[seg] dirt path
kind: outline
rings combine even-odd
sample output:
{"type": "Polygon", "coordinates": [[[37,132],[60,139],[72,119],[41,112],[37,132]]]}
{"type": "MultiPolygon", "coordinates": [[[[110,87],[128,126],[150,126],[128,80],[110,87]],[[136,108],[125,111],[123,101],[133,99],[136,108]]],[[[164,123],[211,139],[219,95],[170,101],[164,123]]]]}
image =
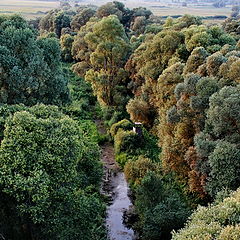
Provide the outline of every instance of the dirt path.
{"type": "Polygon", "coordinates": [[[120,167],[119,169],[118,165],[115,160],[114,153],[114,149],[112,144],[108,142],[101,147],[101,159],[104,165],[104,167],[115,172],[116,172],[120,171],[120,167]]]}

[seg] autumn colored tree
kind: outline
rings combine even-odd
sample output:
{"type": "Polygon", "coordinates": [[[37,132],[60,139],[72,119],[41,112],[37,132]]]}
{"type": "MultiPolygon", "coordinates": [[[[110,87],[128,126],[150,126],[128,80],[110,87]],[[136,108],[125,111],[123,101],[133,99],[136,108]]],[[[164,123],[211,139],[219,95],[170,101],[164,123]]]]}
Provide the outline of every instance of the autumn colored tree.
{"type": "MultiPolygon", "coordinates": [[[[146,111],[146,116],[142,116],[141,119],[136,117],[132,120],[136,121],[140,121],[144,118],[145,119],[144,123],[150,124],[154,119],[156,115],[156,109],[155,104],[157,95],[155,94],[155,90],[157,86],[157,80],[165,68],[167,68],[169,63],[171,59],[178,56],[178,49],[181,48],[184,39],[182,34],[178,32],[174,31],[167,31],[163,32],[160,32],[152,38],[147,39],[137,48],[128,61],[126,65],[126,69],[131,73],[131,81],[129,85],[132,89],[136,97],[135,98],[134,102],[136,102],[135,106],[138,106],[137,101],[145,102],[145,105],[150,109],[153,114],[150,121],[149,115],[149,111],[146,111]]],[[[129,110],[128,112],[132,115],[139,110],[138,109],[134,109],[132,100],[127,108],[129,110]]]]}

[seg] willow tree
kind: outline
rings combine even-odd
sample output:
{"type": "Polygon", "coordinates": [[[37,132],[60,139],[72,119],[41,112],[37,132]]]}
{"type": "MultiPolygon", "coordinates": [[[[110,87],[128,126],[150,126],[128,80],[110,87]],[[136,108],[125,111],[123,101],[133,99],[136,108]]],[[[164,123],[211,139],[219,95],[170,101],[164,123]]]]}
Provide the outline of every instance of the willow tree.
{"type": "MultiPolygon", "coordinates": [[[[225,152],[220,153],[221,147],[216,147],[216,152],[210,146],[221,139],[216,136],[212,140],[213,130],[209,123],[209,118],[211,110],[211,96],[219,91],[225,86],[236,86],[239,81],[239,52],[235,50],[229,45],[223,47],[220,51],[213,54],[208,57],[206,50],[202,47],[195,48],[189,58],[184,69],[184,82],[177,85],[175,89],[176,103],[174,107],[169,106],[170,108],[166,115],[171,127],[167,133],[168,128],[164,127],[165,135],[160,131],[160,138],[166,140],[162,146],[163,148],[161,158],[163,162],[163,166],[166,166],[175,172],[182,178],[184,177],[188,182],[190,191],[200,194],[202,196],[206,195],[207,190],[211,195],[215,195],[210,191],[218,191],[221,187],[217,186],[219,182],[227,187],[234,185],[234,183],[230,184],[231,180],[223,181],[215,180],[222,176],[227,176],[224,174],[215,174],[220,171],[220,165],[226,162],[234,161],[238,157],[238,153],[231,150],[235,147],[224,143],[220,144],[225,152]],[[203,130],[205,135],[200,134],[194,144],[194,136],[203,130]],[[211,160],[214,165],[215,170],[211,170],[210,164],[211,160]],[[201,74],[188,74],[192,71],[201,74]],[[224,159],[227,155],[227,151],[231,157],[224,159]]],[[[216,123],[220,123],[220,106],[216,106],[216,123]]],[[[232,182],[236,181],[236,177],[237,173],[229,169],[231,171],[232,182]]],[[[236,106],[231,103],[229,98],[228,105],[232,104],[232,108],[236,110],[238,106],[235,99],[236,106]]],[[[160,117],[159,130],[162,130],[162,122],[160,117]]],[[[231,109],[226,110],[225,117],[231,109]]],[[[230,138],[231,132],[226,133],[230,138]]],[[[221,105],[223,108],[224,104],[222,101],[221,105]]],[[[226,93],[224,98],[228,98],[226,93]]],[[[231,166],[236,166],[232,162],[231,166]]]]}
{"type": "Polygon", "coordinates": [[[104,18],[93,26],[93,31],[88,33],[84,38],[88,46],[92,51],[90,55],[90,69],[86,72],[85,79],[91,83],[94,93],[97,96],[98,100],[102,106],[117,106],[120,104],[122,105],[126,100],[123,94],[123,91],[126,91],[124,85],[126,85],[127,73],[124,69],[125,62],[129,54],[130,48],[129,42],[122,25],[116,16],[111,16],[104,18]]]}
{"type": "MultiPolygon", "coordinates": [[[[184,37],[182,33],[175,31],[162,31],[157,34],[153,37],[146,38],[144,42],[139,46],[131,56],[128,61],[126,65],[126,69],[130,72],[131,76],[131,81],[130,85],[136,97],[135,96],[134,102],[141,101],[143,103],[151,109],[151,118],[148,111],[145,117],[141,115],[141,118],[134,118],[133,121],[142,121],[143,117],[145,119],[144,123],[149,124],[153,121],[156,115],[156,109],[157,95],[155,90],[157,87],[158,78],[162,73],[169,65],[170,60],[175,57],[176,58],[182,58],[182,46],[184,42],[184,37]]],[[[132,104],[134,101],[130,101],[131,106],[128,106],[129,112],[131,116],[138,116],[134,112],[138,112],[138,108],[139,104],[132,104]]]]}

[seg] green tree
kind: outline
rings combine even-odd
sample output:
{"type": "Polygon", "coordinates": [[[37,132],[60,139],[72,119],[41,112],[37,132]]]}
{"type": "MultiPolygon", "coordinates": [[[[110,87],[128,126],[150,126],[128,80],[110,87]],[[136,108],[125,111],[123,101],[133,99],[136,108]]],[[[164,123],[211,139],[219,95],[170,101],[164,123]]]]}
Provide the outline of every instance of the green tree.
{"type": "Polygon", "coordinates": [[[239,131],[239,105],[240,107],[239,98],[239,87],[224,87],[218,92],[212,95],[210,99],[210,106],[207,112],[207,118],[204,131],[200,135],[196,136],[195,141],[197,152],[200,157],[198,165],[201,171],[208,176],[206,185],[206,189],[210,194],[211,196],[215,196],[217,192],[222,190],[224,188],[235,190],[239,187],[239,148],[238,143],[240,138],[239,131]]]}
{"type": "Polygon", "coordinates": [[[98,8],[97,12],[96,14],[98,18],[102,18],[107,17],[111,15],[116,15],[125,28],[128,29],[130,26],[131,22],[133,18],[134,10],[129,10],[127,7],[126,9],[124,5],[122,2],[114,1],[105,4],[98,8]]]}
{"type": "Polygon", "coordinates": [[[72,46],[74,39],[74,37],[69,34],[65,34],[61,36],[60,40],[61,50],[61,54],[63,61],[67,62],[71,62],[73,60],[72,55],[72,46]]]}
{"type": "Polygon", "coordinates": [[[71,17],[68,12],[61,9],[55,9],[50,11],[40,20],[39,24],[39,28],[42,33],[45,31],[49,32],[53,32],[56,33],[57,37],[60,38],[62,29],[70,27],[71,17]]]}
{"type": "Polygon", "coordinates": [[[239,218],[240,210],[240,200],[239,202],[240,194],[240,189],[233,193],[228,197],[221,201],[217,201],[207,207],[199,207],[191,216],[189,220],[184,228],[178,232],[173,232],[173,236],[172,240],[182,240],[205,239],[209,239],[224,240],[228,239],[235,240],[239,239],[240,235],[240,223],[239,218]]]}
{"type": "MultiPolygon", "coordinates": [[[[96,143],[90,141],[87,135],[84,135],[77,123],[68,117],[62,114],[54,107],[40,105],[29,109],[29,111],[21,111],[16,113],[6,120],[4,138],[1,143],[0,156],[1,161],[0,182],[1,193],[6,195],[16,210],[16,214],[20,221],[20,226],[12,226],[12,229],[21,229],[21,225],[25,226],[25,235],[26,239],[95,239],[100,239],[105,234],[102,225],[102,218],[104,211],[104,206],[97,196],[92,194],[86,187],[92,186],[97,188],[101,178],[101,169],[99,161],[99,151],[96,143]],[[31,238],[26,237],[30,234],[31,238]]],[[[4,234],[8,239],[8,231],[4,234]]]]}
{"type": "Polygon", "coordinates": [[[180,190],[174,185],[174,180],[170,176],[166,176],[162,177],[156,173],[149,171],[143,179],[137,189],[136,194],[136,210],[139,215],[140,219],[141,227],[141,235],[142,239],[151,239],[156,240],[162,238],[167,239],[171,239],[171,230],[181,228],[186,220],[190,213],[189,209],[182,195],[180,190]]]}
{"type": "Polygon", "coordinates": [[[41,102],[48,104],[59,104],[68,101],[68,95],[67,80],[62,71],[60,61],[60,46],[56,39],[52,38],[37,39],[35,32],[28,25],[25,20],[18,16],[6,16],[1,17],[0,32],[0,59],[1,79],[0,83],[1,87],[0,94],[0,102],[10,104],[23,103],[28,105],[32,105],[41,102]]]}
{"type": "Polygon", "coordinates": [[[90,56],[90,60],[91,68],[86,73],[85,77],[87,81],[91,83],[94,93],[97,97],[99,101],[102,106],[122,106],[127,102],[126,93],[126,88],[127,74],[123,67],[128,56],[130,49],[129,43],[123,27],[119,21],[115,16],[110,16],[103,19],[97,23],[93,27],[93,32],[89,32],[84,38],[84,39],[90,48],[93,49],[90,56]],[[125,91],[125,96],[123,95],[125,91]]]}
{"type": "Polygon", "coordinates": [[[70,25],[71,25],[71,29],[76,32],[78,32],[82,26],[84,26],[90,19],[90,18],[94,16],[96,12],[94,12],[96,11],[90,8],[84,8],[86,9],[82,9],[82,11],[81,11],[72,18],[70,25]]]}

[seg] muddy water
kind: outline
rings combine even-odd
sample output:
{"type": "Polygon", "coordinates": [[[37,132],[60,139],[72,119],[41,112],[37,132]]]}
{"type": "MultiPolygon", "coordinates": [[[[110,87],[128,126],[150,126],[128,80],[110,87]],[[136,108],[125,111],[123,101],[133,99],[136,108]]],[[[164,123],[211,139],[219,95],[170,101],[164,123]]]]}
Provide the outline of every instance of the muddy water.
{"type": "Polygon", "coordinates": [[[113,187],[113,192],[115,196],[113,201],[111,205],[109,207],[108,206],[106,223],[109,231],[109,239],[112,240],[133,240],[134,238],[134,233],[132,229],[129,229],[124,226],[122,220],[123,222],[123,214],[124,210],[128,209],[131,204],[131,202],[128,196],[128,191],[129,189],[123,172],[118,172],[116,176],[112,178],[114,189],[113,187]]]}

